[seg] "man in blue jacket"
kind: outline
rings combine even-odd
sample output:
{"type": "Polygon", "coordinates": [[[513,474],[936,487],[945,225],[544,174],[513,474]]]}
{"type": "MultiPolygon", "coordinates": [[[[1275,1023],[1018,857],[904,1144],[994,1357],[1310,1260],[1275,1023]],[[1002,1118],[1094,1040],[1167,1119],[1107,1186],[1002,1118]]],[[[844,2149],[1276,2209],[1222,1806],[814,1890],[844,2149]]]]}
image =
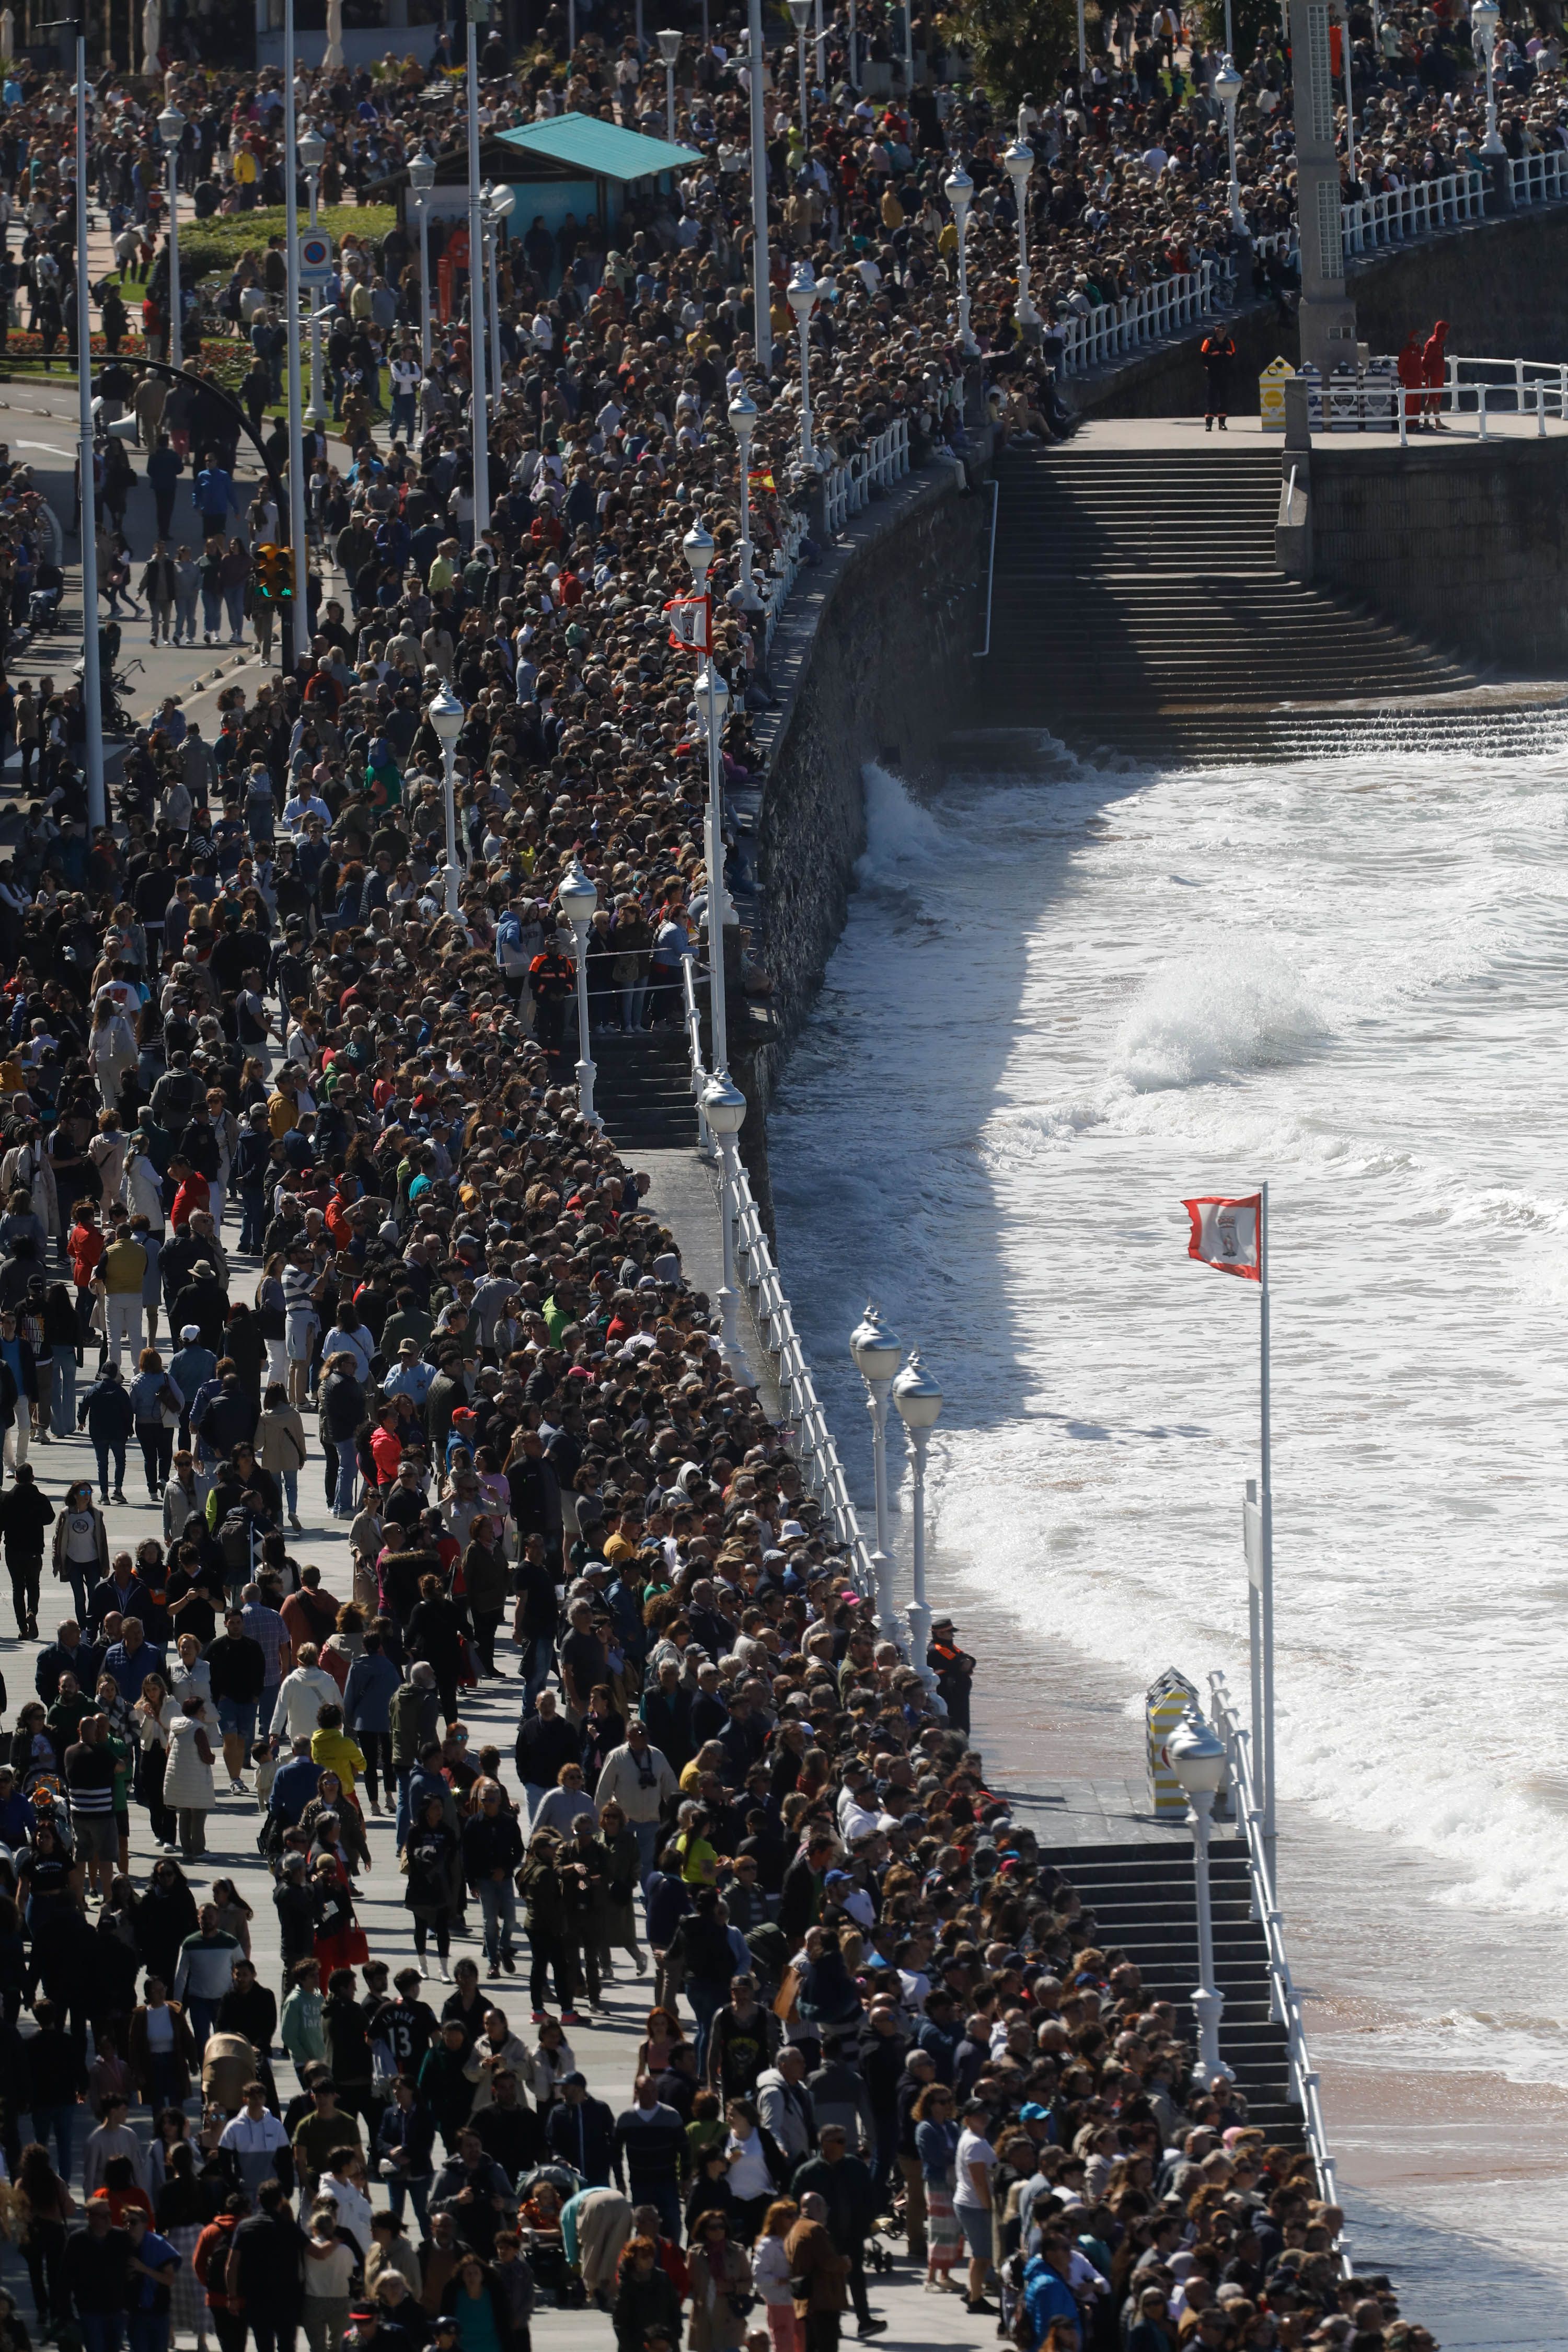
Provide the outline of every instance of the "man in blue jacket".
{"type": "Polygon", "coordinates": [[[1043,2239],[1042,2251],[1029,2260],[1024,2275],[1024,2300],[1030,2325],[1030,2341],[1038,2352],[1053,2319],[1068,2321],[1075,2332],[1075,2340],[1081,2345],[1082,2337],[1078,2300],[1068,2282],[1071,2254],[1066,2240],[1056,2234],[1043,2239]]]}

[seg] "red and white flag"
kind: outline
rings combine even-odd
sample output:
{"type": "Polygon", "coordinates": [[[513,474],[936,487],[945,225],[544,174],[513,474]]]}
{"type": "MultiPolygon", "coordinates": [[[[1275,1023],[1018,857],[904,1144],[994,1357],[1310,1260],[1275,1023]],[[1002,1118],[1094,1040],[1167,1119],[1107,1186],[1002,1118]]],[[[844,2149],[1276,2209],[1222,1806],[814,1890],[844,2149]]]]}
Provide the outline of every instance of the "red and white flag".
{"type": "Polygon", "coordinates": [[[707,654],[711,650],[711,600],[705,596],[676,599],[667,604],[663,609],[670,620],[669,642],[674,647],[707,654]]]}
{"type": "Polygon", "coordinates": [[[1183,1201],[1191,1220],[1189,1255],[1228,1274],[1257,1282],[1261,1279],[1260,1233],[1262,1202],[1260,1193],[1238,1198],[1203,1197],[1183,1201]]]}

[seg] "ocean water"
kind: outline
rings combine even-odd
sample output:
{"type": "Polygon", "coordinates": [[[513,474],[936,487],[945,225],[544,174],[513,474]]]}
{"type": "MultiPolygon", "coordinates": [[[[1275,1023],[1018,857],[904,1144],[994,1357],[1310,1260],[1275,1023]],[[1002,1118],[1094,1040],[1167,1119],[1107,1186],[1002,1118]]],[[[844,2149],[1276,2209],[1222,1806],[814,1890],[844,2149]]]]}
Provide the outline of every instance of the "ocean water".
{"type": "Polygon", "coordinates": [[[1031,776],[958,776],[924,806],[880,769],[865,772],[868,838],[847,930],[770,1123],[781,1264],[858,1492],[870,1492],[864,1412],[844,1344],[867,1289],[942,1381],[947,1402],[932,1448],[933,1592],[952,1610],[1006,1622],[1020,1678],[1077,1675],[1126,1704],[1126,1771],[1137,1771],[1140,1693],[1168,1664],[1246,1689],[1246,1593],[1237,1507],[1258,1453],[1258,1293],[1188,1260],[1183,1195],[1270,1187],[1281,1883],[1297,1974],[1311,1986],[1331,2123],[1337,2084],[1363,2256],[1395,2271],[1448,2345],[1568,2343],[1568,735],[1523,760],[1371,754],[1366,761],[1159,773],[1089,767],[1047,742],[1031,776]]]}

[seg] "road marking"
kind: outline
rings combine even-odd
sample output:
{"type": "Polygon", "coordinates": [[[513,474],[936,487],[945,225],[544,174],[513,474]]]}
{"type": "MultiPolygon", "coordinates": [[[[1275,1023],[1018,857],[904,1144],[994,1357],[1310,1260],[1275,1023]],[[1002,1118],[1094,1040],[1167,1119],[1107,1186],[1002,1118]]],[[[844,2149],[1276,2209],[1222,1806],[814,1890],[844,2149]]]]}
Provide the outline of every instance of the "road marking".
{"type": "Polygon", "coordinates": [[[37,441],[20,439],[14,445],[19,448],[38,450],[73,463],[77,453],[37,441]]]}

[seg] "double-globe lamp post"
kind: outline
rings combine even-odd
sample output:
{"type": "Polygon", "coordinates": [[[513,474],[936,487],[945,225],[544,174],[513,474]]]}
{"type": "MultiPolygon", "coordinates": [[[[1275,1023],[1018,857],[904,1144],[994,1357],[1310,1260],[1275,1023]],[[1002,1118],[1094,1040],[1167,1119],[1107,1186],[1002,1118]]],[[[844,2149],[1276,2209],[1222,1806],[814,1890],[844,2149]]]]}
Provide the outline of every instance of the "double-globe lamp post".
{"type": "Polygon", "coordinates": [[[428,705],[426,714],[441,745],[443,763],[446,850],[444,903],[446,914],[455,921],[459,920],[455,769],[455,745],[464,721],[464,707],[449,684],[444,682],[428,705]]]}
{"type": "Polygon", "coordinates": [[[1214,79],[1213,91],[1224,110],[1226,131],[1228,163],[1228,205],[1231,229],[1237,234],[1246,235],[1246,222],[1241,211],[1236,143],[1236,118],[1237,102],[1243,84],[1231,55],[1226,52],[1214,79]]]}
{"type": "Polygon", "coordinates": [[[926,1595],[924,1505],[925,1468],[931,1432],[940,1415],[943,1401],[940,1386],[926,1370],[916,1349],[892,1384],[892,1401],[908,1432],[911,1451],[912,1537],[912,1594],[909,1613],[911,1660],[929,1691],[935,1688],[935,1675],[929,1664],[931,1616],[926,1595]]]}
{"type": "Polygon", "coordinates": [[[806,36],[812,21],[814,0],[788,0],[789,11],[797,37],[800,118],[803,146],[809,154],[809,89],[806,62],[806,36]]]}
{"type": "Polygon", "coordinates": [[[1006,149],[1002,159],[1013,188],[1017,215],[1019,249],[1018,268],[1018,292],[1014,316],[1024,340],[1032,340],[1041,326],[1040,317],[1031,299],[1028,252],[1028,192],[1035,163],[1034,150],[1027,142],[1016,138],[1006,149]]]}
{"type": "Polygon", "coordinates": [[[168,350],[170,365],[177,370],[183,367],[183,326],[178,241],[177,203],[178,199],[178,155],[187,118],[171,102],[157,119],[157,129],[168,163],[170,330],[168,350]]]}
{"type": "Polygon", "coordinates": [[[736,437],[740,472],[742,596],[746,610],[755,613],[762,604],[754,586],[750,508],[750,473],[752,439],[759,413],[757,406],[742,387],[729,407],[729,421],[736,437]]]}
{"type": "MultiPolygon", "coordinates": [[[[693,683],[699,709],[705,719],[708,742],[708,793],[706,858],[708,878],[706,926],[708,933],[711,1066],[717,1071],[727,1070],[727,1024],[725,996],[724,939],[725,904],[720,763],[721,734],[729,700],[728,684],[717,668],[710,647],[703,667],[693,683]]],[[[685,537],[683,550],[698,596],[708,594],[707,582],[714,553],[714,541],[700,520],[685,537]]]]}
{"type": "Polygon", "coordinates": [[[876,1580],[878,1613],[884,1639],[897,1640],[893,1591],[893,1564],[889,1549],[886,1442],[887,1409],[890,1390],[901,1353],[900,1342],[882,1323],[874,1306],[868,1302],[864,1319],[850,1335],[850,1355],[865,1384],[873,1440],[876,1539],[871,1560],[876,1580]]]}
{"type": "Polygon", "coordinates": [[[737,1139],[746,1114],[746,1100],[721,1063],[715,1068],[700,1098],[707,1127],[717,1141],[721,1162],[721,1283],[718,1301],[721,1312],[721,1352],[731,1370],[742,1370],[744,1360],[738,1326],[739,1297],[735,1279],[734,1247],[737,1139]]]}
{"type": "Polygon", "coordinates": [[[1223,2072],[1217,2042],[1225,1999],[1215,1985],[1209,1851],[1214,1801],[1224,1782],[1227,1761],[1224,1745],[1194,1708],[1188,1711],[1165,1746],[1168,1760],[1189,1801],[1188,1822],[1193,1831],[1199,1954],[1199,1984],[1190,1997],[1198,2025],[1199,2056],[1192,2070],[1194,2082],[1210,2086],[1223,2072]]]}
{"type": "Polygon", "coordinates": [[[491,398],[500,399],[502,361],[499,301],[499,251],[502,226],[517,205],[517,190],[506,183],[488,184],[484,192],[484,209],[487,230],[488,274],[491,352],[491,398]]]}
{"type": "MultiPolygon", "coordinates": [[[[321,331],[323,309],[320,287],[312,287],[310,293],[310,400],[305,413],[312,425],[318,429],[325,424],[325,412],[321,398],[321,331]]],[[[320,180],[326,155],[326,141],[309,121],[296,140],[297,155],[308,184],[310,228],[318,226],[320,180]]]]}
{"type": "Polygon", "coordinates": [[[676,69],[684,36],[679,29],[665,29],[658,32],[656,36],[666,76],[667,137],[672,145],[676,141],[676,69]]]}
{"type": "Polygon", "coordinates": [[[1472,38],[1484,61],[1487,90],[1487,130],[1481,151],[1486,155],[1500,155],[1506,152],[1498,130],[1498,114],[1495,93],[1495,49],[1500,13],[1495,0],[1475,0],[1470,12],[1472,38]]]}
{"type": "Polygon", "coordinates": [[[967,267],[967,225],[974,193],[973,181],[959,160],[943,186],[954,219],[958,246],[958,314],[961,349],[965,356],[974,355],[979,349],[971,331],[971,299],[968,289],[967,267]]]}
{"type": "Polygon", "coordinates": [[[574,937],[579,1051],[576,1071],[581,1115],[589,1126],[599,1125],[594,1099],[596,1069],[592,1055],[586,964],[592,921],[598,904],[595,886],[574,856],[557,887],[557,898],[574,937]]]}
{"type": "Polygon", "coordinates": [[[423,149],[408,161],[408,173],[411,199],[418,217],[420,264],[421,362],[423,371],[428,373],[431,355],[431,315],[428,245],[429,193],[435,183],[436,161],[423,149]]]}
{"type": "Polygon", "coordinates": [[[815,273],[809,260],[801,259],[791,278],[786,289],[786,299],[795,319],[799,333],[802,384],[800,463],[808,471],[816,468],[810,389],[809,324],[818,299],[815,273]]]}

